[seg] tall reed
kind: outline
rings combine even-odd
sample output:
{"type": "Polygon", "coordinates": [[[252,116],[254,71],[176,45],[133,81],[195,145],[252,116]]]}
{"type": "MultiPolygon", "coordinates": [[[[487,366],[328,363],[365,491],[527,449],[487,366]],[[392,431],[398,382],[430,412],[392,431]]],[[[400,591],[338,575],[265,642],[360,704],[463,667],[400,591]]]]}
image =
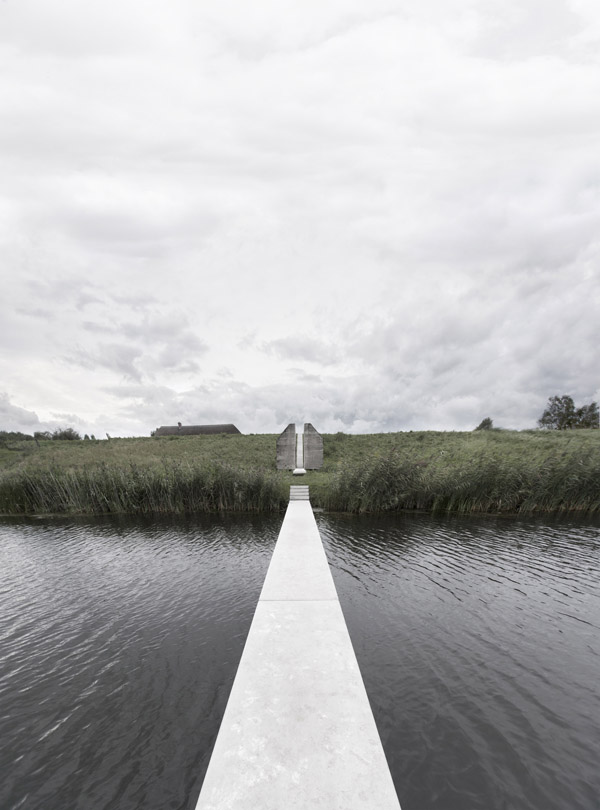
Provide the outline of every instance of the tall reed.
{"type": "Polygon", "coordinates": [[[569,512],[592,513],[600,511],[600,459],[597,454],[550,459],[542,464],[531,462],[525,458],[509,460],[483,456],[476,459],[441,465],[391,452],[387,456],[348,465],[337,472],[326,489],[319,490],[321,505],[331,510],[350,512],[379,512],[416,509],[438,512],[549,513],[569,512]]]}
{"type": "Polygon", "coordinates": [[[140,467],[133,463],[125,467],[103,464],[99,466],[67,470],[55,468],[7,473],[0,481],[0,512],[11,514],[96,514],[127,513],[132,514],[214,512],[225,511],[254,511],[259,512],[278,511],[285,508],[289,491],[283,482],[273,473],[256,469],[239,469],[214,463],[195,465],[183,463],[167,463],[159,467],[140,467]]]}
{"type": "MultiPolygon", "coordinates": [[[[541,513],[600,512],[600,431],[574,431],[566,436],[488,431],[489,435],[433,433],[325,437],[326,458],[323,470],[309,472],[303,482],[310,484],[311,504],[335,511],[356,512],[381,512],[416,509],[440,512],[541,513]]],[[[4,469],[0,466],[0,514],[32,514],[181,513],[231,511],[281,511],[286,507],[290,483],[299,483],[287,472],[275,470],[272,437],[241,437],[249,441],[240,444],[217,437],[197,437],[214,439],[214,455],[220,447],[220,461],[203,451],[198,459],[191,451],[204,448],[203,443],[168,442],[154,439],[111,442],[88,451],[87,442],[64,442],[78,447],[67,455],[47,456],[37,454],[15,460],[12,454],[4,469]],[[180,456],[153,456],[145,453],[158,442],[159,449],[182,448],[180,456]]]]}

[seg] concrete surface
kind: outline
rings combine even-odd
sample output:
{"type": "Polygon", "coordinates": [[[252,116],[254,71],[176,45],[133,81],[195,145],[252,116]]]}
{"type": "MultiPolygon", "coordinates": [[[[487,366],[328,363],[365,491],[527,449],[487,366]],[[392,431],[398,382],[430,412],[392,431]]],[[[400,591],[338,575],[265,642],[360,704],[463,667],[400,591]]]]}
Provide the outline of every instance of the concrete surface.
{"type": "Polygon", "coordinates": [[[399,805],[309,500],[291,500],[287,509],[197,805],[196,810],[339,810],[399,810],[399,805]]]}
{"type": "Polygon", "coordinates": [[[296,468],[304,468],[304,437],[303,433],[296,432],[296,468]]]}
{"type": "Polygon", "coordinates": [[[297,476],[306,474],[306,470],[304,467],[304,437],[303,433],[296,433],[296,447],[295,468],[293,471],[293,475],[297,476]]]}
{"type": "Polygon", "coordinates": [[[290,501],[295,500],[309,500],[309,485],[291,485],[290,488],[290,501]]]}
{"type": "Polygon", "coordinates": [[[290,423],[284,431],[279,436],[276,443],[276,465],[278,470],[293,470],[296,466],[295,462],[296,446],[296,432],[294,423],[290,423]]]}
{"type": "Polygon", "coordinates": [[[304,469],[320,469],[323,465],[323,438],[316,430],[311,423],[305,423],[304,428],[304,469]]]}

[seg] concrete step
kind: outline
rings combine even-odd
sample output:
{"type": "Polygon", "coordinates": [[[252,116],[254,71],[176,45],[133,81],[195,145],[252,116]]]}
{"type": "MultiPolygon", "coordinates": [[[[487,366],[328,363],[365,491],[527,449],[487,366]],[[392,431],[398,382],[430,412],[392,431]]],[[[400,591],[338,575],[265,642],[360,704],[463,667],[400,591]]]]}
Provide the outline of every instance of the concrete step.
{"type": "Polygon", "coordinates": [[[309,493],[309,485],[297,485],[295,486],[290,486],[290,501],[297,500],[310,500],[309,493]]]}

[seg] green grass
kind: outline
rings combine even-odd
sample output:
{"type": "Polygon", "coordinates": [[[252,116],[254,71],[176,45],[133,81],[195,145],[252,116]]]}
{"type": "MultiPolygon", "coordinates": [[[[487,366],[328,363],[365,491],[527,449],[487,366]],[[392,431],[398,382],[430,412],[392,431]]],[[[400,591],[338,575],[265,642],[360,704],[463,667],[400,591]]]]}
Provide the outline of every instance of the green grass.
{"type": "Polygon", "coordinates": [[[290,483],[309,483],[312,504],[332,511],[375,512],[415,509],[433,511],[507,513],[600,512],[600,430],[549,431],[488,431],[467,432],[418,432],[360,435],[337,434],[324,436],[324,469],[310,472],[300,480],[275,468],[276,435],[233,435],[116,439],[97,441],[8,442],[0,448],[0,512],[6,514],[40,514],[171,513],[225,511],[279,511],[286,507],[290,483]]]}

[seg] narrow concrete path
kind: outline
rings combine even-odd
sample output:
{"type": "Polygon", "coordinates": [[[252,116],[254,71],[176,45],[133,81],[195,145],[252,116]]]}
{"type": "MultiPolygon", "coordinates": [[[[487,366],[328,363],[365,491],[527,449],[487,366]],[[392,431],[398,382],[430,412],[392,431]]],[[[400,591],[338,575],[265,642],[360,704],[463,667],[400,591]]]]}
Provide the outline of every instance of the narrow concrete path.
{"type": "Polygon", "coordinates": [[[296,437],[296,468],[304,468],[304,437],[303,432],[297,432],[296,437]]]}
{"type": "Polygon", "coordinates": [[[307,472],[304,467],[304,431],[296,433],[295,467],[293,471],[293,475],[303,475],[307,472]]]}
{"type": "Polygon", "coordinates": [[[308,496],[307,487],[292,487],[291,498],[264,584],[196,809],[201,810],[376,810],[399,810],[399,805],[308,496]]]}

